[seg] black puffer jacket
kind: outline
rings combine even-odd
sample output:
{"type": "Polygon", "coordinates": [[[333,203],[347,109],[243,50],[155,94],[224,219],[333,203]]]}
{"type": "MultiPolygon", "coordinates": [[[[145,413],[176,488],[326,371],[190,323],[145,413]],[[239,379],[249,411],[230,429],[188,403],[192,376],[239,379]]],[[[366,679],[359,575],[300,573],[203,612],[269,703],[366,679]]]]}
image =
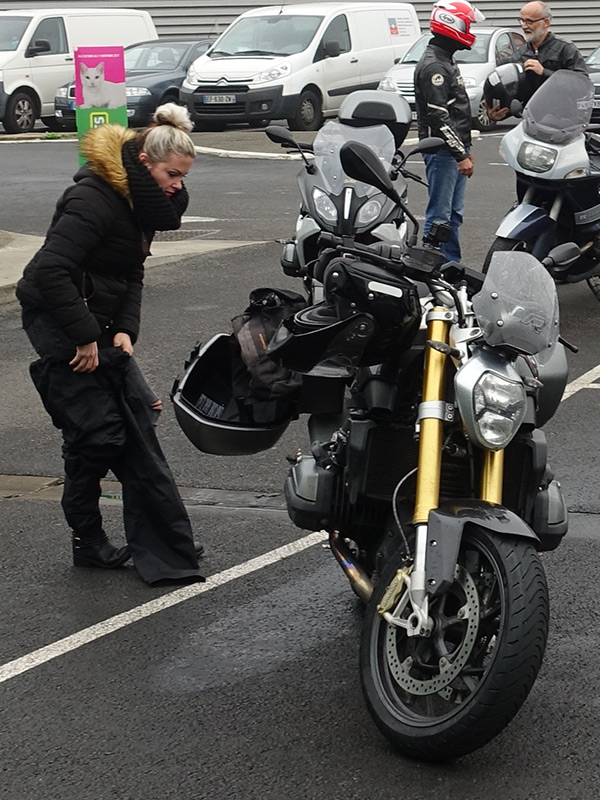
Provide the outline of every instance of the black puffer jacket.
{"type": "MultiPolygon", "coordinates": [[[[467,157],[471,144],[471,119],[470,102],[464,86],[463,78],[451,52],[443,46],[441,40],[448,37],[434,36],[428,45],[415,70],[414,83],[418,122],[418,133],[420,140],[429,136],[438,136],[443,138],[449,151],[457,161],[461,161],[467,157]]],[[[453,43],[448,40],[450,48],[453,43]]]]}
{"type": "Polygon", "coordinates": [[[135,343],[139,332],[140,309],[144,270],[143,266],[154,230],[178,228],[187,203],[187,194],[184,190],[169,198],[162,192],[146,168],[135,156],[134,132],[117,125],[103,125],[85,136],[83,153],[89,162],[74,175],[75,185],[68,188],[59,200],[43,246],[26,267],[17,287],[17,296],[23,307],[25,325],[27,316],[42,312],[49,313],[76,346],[98,340],[103,333],[126,332],[135,343]],[[151,210],[145,219],[144,210],[149,204],[151,210]]]}

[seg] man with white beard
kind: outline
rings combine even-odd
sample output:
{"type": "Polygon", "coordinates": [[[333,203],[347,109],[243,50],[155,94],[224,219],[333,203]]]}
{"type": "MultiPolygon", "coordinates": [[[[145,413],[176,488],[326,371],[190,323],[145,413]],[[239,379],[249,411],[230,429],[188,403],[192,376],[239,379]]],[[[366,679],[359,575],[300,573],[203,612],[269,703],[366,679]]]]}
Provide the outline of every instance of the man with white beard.
{"type": "MultiPolygon", "coordinates": [[[[521,10],[519,20],[526,43],[517,50],[512,58],[513,62],[522,64],[524,71],[523,81],[517,97],[524,105],[544,81],[554,72],[560,69],[566,69],[587,73],[585,62],[579,51],[573,43],[558,38],[550,30],[552,14],[547,3],[538,0],[524,4],[521,10]]],[[[495,106],[487,109],[490,118],[497,121],[505,118],[509,113],[509,108],[495,106]]]]}

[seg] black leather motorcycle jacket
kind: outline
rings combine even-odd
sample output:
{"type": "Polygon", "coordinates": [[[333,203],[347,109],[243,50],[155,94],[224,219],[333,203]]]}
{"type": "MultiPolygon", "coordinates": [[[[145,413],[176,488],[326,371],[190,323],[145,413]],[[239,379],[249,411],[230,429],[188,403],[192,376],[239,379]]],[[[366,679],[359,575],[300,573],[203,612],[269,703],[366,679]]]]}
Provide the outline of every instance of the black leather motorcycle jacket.
{"type": "Polygon", "coordinates": [[[414,78],[419,140],[431,136],[439,136],[445,140],[449,151],[456,160],[460,161],[468,157],[471,144],[471,117],[470,102],[464,86],[463,79],[452,54],[432,40],[428,45],[415,70],[414,78]]]}
{"type": "Polygon", "coordinates": [[[544,81],[554,72],[560,69],[565,69],[587,73],[585,62],[575,45],[570,42],[558,38],[550,31],[538,49],[533,43],[527,43],[520,47],[514,54],[512,60],[517,63],[523,64],[527,59],[537,59],[544,68],[542,76],[528,70],[524,73],[522,84],[519,90],[518,98],[524,105],[544,81]]]}

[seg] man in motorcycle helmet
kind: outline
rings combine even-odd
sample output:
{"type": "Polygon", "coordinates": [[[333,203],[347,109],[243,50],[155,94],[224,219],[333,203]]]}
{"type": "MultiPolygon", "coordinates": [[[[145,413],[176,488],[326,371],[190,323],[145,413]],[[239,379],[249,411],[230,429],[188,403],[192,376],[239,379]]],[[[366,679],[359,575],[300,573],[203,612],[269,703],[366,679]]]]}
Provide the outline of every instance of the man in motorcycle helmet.
{"type": "Polygon", "coordinates": [[[473,159],[471,153],[471,116],[470,103],[461,74],[453,56],[457,50],[471,49],[476,37],[470,30],[471,23],[484,21],[483,15],[466,0],[439,0],[435,3],[430,20],[430,30],[434,34],[416,68],[414,78],[419,139],[439,135],[447,144],[436,153],[424,155],[429,192],[424,228],[424,243],[430,243],[429,234],[433,223],[442,223],[451,227],[450,239],[440,246],[446,259],[459,261],[461,256],[458,231],[463,219],[466,181],[473,173],[473,159]]]}
{"type": "MultiPolygon", "coordinates": [[[[516,98],[524,105],[547,78],[554,72],[560,69],[565,69],[587,73],[585,62],[575,45],[554,35],[550,30],[552,14],[547,3],[537,0],[525,4],[521,9],[519,20],[526,42],[513,55],[513,61],[523,66],[523,72],[516,98]]],[[[508,105],[497,104],[493,105],[487,103],[490,118],[497,121],[506,118],[510,112],[508,105]]]]}

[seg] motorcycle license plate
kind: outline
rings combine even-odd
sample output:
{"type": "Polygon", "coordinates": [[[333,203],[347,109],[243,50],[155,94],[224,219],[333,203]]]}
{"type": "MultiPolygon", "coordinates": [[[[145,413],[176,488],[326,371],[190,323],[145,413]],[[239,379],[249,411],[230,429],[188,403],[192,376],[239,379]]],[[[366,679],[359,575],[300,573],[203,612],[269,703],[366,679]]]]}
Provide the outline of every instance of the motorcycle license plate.
{"type": "Polygon", "coordinates": [[[236,96],[227,94],[228,95],[203,95],[203,103],[208,104],[234,104],[236,101],[236,96]]]}

